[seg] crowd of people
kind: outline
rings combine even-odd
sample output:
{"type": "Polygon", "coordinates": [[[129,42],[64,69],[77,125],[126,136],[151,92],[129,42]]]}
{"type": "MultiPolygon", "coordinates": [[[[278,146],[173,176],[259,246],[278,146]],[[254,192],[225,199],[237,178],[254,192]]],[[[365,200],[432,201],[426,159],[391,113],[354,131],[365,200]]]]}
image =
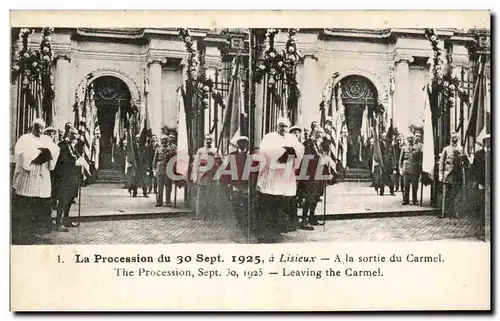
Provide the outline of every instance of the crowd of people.
{"type": "Polygon", "coordinates": [[[82,167],[89,167],[82,155],[83,149],[83,143],[79,138],[79,133],[70,123],[66,123],[64,133],[60,136],[54,127],[45,127],[45,122],[41,119],[34,119],[30,132],[21,136],[16,143],[14,151],[15,159],[15,166],[12,179],[13,199],[13,224],[14,236],[18,233],[32,233],[33,229],[65,231],[69,228],[78,226],[68,218],[71,206],[75,201],[81,181],[82,167]],[[52,214],[54,208],[57,212],[55,225],[53,225],[52,214]]]}
{"type": "MultiPolygon", "coordinates": [[[[126,187],[132,197],[136,197],[140,187],[145,197],[152,193],[156,194],[156,206],[173,206],[171,199],[173,185],[189,182],[194,184],[196,214],[194,219],[210,219],[220,210],[217,206],[221,184],[230,188],[229,199],[233,204],[233,210],[240,225],[252,224],[251,228],[261,232],[289,232],[297,229],[314,230],[314,226],[323,225],[316,209],[324,194],[327,186],[342,178],[344,167],[342,160],[346,148],[334,138],[335,131],[327,120],[323,127],[314,121],[310,128],[290,127],[289,119],[281,118],[277,120],[277,130],[266,134],[258,147],[258,156],[250,155],[249,140],[247,136],[236,136],[231,141],[231,151],[223,156],[214,145],[214,137],[209,134],[205,136],[204,145],[194,153],[189,179],[174,180],[179,162],[171,162],[179,153],[176,143],[176,129],[169,130],[158,139],[154,134],[144,140],[139,134],[135,137],[132,148],[127,148],[127,141],[123,142],[125,157],[126,187]],[[249,212],[249,184],[256,187],[256,201],[253,213],[249,212]]],[[[31,132],[21,136],[15,146],[15,169],[13,175],[14,209],[13,224],[20,227],[35,226],[64,231],[77,225],[68,218],[71,207],[75,202],[82,179],[83,168],[91,170],[83,156],[83,144],[78,131],[69,122],[62,133],[51,127],[46,128],[43,120],[35,119],[31,127],[31,132]],[[57,211],[55,226],[50,216],[53,209],[57,211]]],[[[410,188],[412,204],[417,204],[419,185],[425,178],[422,172],[423,141],[421,131],[417,130],[404,139],[401,134],[395,138],[391,131],[381,134],[379,139],[369,138],[369,168],[372,174],[372,184],[378,195],[384,195],[387,187],[391,195],[401,189],[403,197],[402,205],[410,205],[410,188]]],[[[475,154],[473,164],[469,163],[459,142],[459,134],[452,134],[450,145],[443,149],[438,165],[438,179],[443,189],[443,197],[441,217],[457,217],[458,209],[456,199],[459,195],[468,169],[474,187],[484,195],[485,177],[485,152],[489,152],[489,138],[477,143],[484,147],[475,154]]]]}

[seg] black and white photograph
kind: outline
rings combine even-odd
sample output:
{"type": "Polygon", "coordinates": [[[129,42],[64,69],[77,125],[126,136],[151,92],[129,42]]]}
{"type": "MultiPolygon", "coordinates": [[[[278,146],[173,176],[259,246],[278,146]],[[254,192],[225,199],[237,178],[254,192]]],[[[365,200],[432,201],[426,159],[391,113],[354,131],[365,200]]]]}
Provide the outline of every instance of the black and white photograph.
{"type": "Polygon", "coordinates": [[[220,243],[225,244],[289,243],[349,241],[413,242],[456,239],[489,242],[491,231],[490,99],[491,34],[489,29],[420,28],[356,29],[325,28],[321,29],[238,28],[212,29],[182,28],[11,28],[11,219],[12,245],[220,243]]]}

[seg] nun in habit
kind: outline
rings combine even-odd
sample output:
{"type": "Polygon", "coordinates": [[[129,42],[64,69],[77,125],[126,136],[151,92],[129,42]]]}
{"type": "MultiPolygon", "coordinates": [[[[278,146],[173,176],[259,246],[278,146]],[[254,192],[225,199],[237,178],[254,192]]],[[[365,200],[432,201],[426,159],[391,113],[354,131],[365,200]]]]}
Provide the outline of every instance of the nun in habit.
{"type": "Polygon", "coordinates": [[[304,147],[293,134],[288,133],[290,124],[288,119],[280,117],[277,121],[277,131],[266,134],[262,139],[259,150],[261,155],[265,160],[265,164],[261,165],[257,182],[257,188],[260,200],[259,205],[259,226],[262,233],[286,232],[291,231],[295,229],[294,223],[289,220],[296,213],[290,213],[295,209],[293,205],[297,190],[296,174],[295,170],[299,168],[304,152],[304,147]]]}

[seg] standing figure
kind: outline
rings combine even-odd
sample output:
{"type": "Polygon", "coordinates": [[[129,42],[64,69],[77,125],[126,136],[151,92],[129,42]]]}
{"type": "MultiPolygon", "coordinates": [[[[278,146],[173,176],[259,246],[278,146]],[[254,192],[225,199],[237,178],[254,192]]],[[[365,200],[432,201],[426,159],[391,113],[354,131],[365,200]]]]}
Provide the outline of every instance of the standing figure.
{"type": "MultiPolygon", "coordinates": [[[[56,209],[57,205],[57,183],[55,177],[54,172],[52,172],[51,175],[51,209],[56,209]]],[[[50,139],[54,144],[58,144],[57,137],[57,130],[53,127],[48,127],[43,131],[43,135],[50,139]]]]}
{"type": "Polygon", "coordinates": [[[167,136],[161,136],[161,146],[157,147],[153,159],[153,165],[155,169],[153,176],[156,177],[158,190],[156,202],[156,207],[160,207],[163,206],[163,195],[165,190],[166,197],[165,195],[166,206],[172,207],[171,198],[171,194],[173,182],[173,164],[169,161],[177,154],[177,148],[174,143],[175,137],[172,133],[167,136]],[[168,166],[172,166],[169,169],[168,166]]]}
{"type": "Polygon", "coordinates": [[[382,177],[380,187],[380,195],[383,196],[384,194],[385,186],[389,186],[390,194],[395,197],[394,189],[394,185],[391,176],[393,173],[395,166],[393,151],[392,146],[390,139],[387,139],[387,135],[385,133],[381,135],[380,147],[382,154],[383,165],[382,170],[382,177]]]}
{"type": "Polygon", "coordinates": [[[53,142],[51,138],[42,134],[46,123],[41,119],[34,119],[31,132],[21,136],[16,143],[14,152],[15,156],[16,164],[13,175],[12,187],[15,193],[13,222],[13,239],[18,237],[17,232],[28,233],[31,238],[36,230],[40,228],[44,230],[52,229],[51,208],[52,185],[51,178],[51,173],[54,169],[60,152],[58,146],[53,142]]]}
{"type": "Polygon", "coordinates": [[[477,218],[484,219],[486,200],[485,202],[486,179],[486,157],[490,152],[490,135],[486,135],[483,139],[482,142],[478,141],[476,142],[481,148],[474,153],[473,163],[472,164],[470,170],[471,177],[473,182],[473,186],[475,193],[471,198],[475,212],[477,218]]]}
{"type": "Polygon", "coordinates": [[[458,208],[456,207],[457,197],[460,195],[461,187],[463,183],[463,161],[464,153],[462,147],[458,145],[459,136],[458,133],[453,133],[451,137],[451,141],[450,145],[443,148],[440,158],[439,165],[439,181],[442,182],[443,189],[442,210],[440,218],[447,216],[451,218],[458,218],[458,208]]]}
{"type": "Polygon", "coordinates": [[[413,204],[416,205],[417,203],[418,187],[418,180],[420,172],[419,169],[420,163],[421,165],[422,152],[420,148],[414,144],[414,135],[409,134],[407,138],[407,145],[404,146],[401,152],[399,162],[400,172],[402,173],[403,177],[404,192],[403,193],[403,201],[402,205],[409,205],[409,199],[410,187],[411,185],[413,204]]]}
{"type": "MultiPolygon", "coordinates": [[[[311,230],[315,229],[310,225],[320,225],[320,224],[315,215],[315,211],[317,204],[320,200],[320,198],[323,193],[323,182],[317,178],[318,171],[318,167],[321,166],[322,156],[323,128],[318,128],[312,132],[311,137],[304,142],[304,156],[302,166],[307,166],[307,179],[305,178],[301,183],[304,193],[304,203],[302,213],[302,220],[300,225],[300,229],[311,230]]],[[[323,174],[322,171],[319,173],[323,174]]]]}
{"type": "Polygon", "coordinates": [[[74,227],[77,225],[69,220],[69,216],[70,208],[78,194],[78,190],[80,186],[81,178],[82,174],[81,167],[84,163],[83,158],[77,150],[78,138],[78,131],[74,128],[69,128],[67,139],[63,140],[59,145],[60,151],[60,156],[54,171],[56,175],[58,188],[57,197],[58,201],[56,221],[56,231],[67,232],[69,227],[74,227]]]}
{"type": "Polygon", "coordinates": [[[238,226],[247,226],[249,212],[248,211],[248,206],[249,197],[248,192],[249,182],[249,175],[245,175],[245,167],[247,166],[247,162],[249,150],[249,139],[245,136],[240,136],[235,138],[231,142],[237,146],[237,150],[232,152],[228,155],[229,159],[225,163],[229,163],[231,175],[221,177],[221,180],[226,182],[231,186],[232,194],[233,212],[236,218],[238,226]],[[234,164],[235,168],[230,166],[234,164]]]}
{"type": "MultiPolygon", "coordinates": [[[[289,222],[290,222],[288,230],[291,231],[295,231],[298,224],[298,220],[297,213],[299,207],[303,206],[304,194],[305,190],[304,189],[304,185],[297,180],[297,190],[295,198],[291,206],[294,208],[289,211],[289,222]]],[[[298,142],[301,143],[301,133],[302,131],[300,127],[296,126],[293,126],[289,129],[289,133],[293,135],[297,138],[298,142]]],[[[301,168],[295,170],[295,173],[298,179],[298,175],[301,168]]]]}
{"type": "Polygon", "coordinates": [[[146,151],[146,160],[148,164],[149,170],[147,174],[147,179],[148,193],[150,194],[152,193],[157,194],[157,185],[156,178],[154,174],[155,170],[154,157],[156,150],[158,146],[157,137],[156,135],[151,135],[153,136],[148,137],[145,149],[146,151]]]}
{"type": "Polygon", "coordinates": [[[136,176],[136,186],[134,192],[135,196],[137,193],[137,189],[139,185],[142,189],[144,197],[148,198],[148,184],[147,175],[150,171],[149,163],[147,159],[147,155],[146,146],[141,144],[140,135],[137,135],[134,144],[134,154],[136,162],[137,167],[136,176]]]}
{"type": "Polygon", "coordinates": [[[257,213],[262,216],[259,219],[259,227],[264,234],[293,230],[293,222],[289,222],[290,212],[294,210],[293,203],[297,190],[295,169],[299,168],[303,153],[303,145],[299,143],[296,137],[288,132],[290,124],[288,119],[280,117],[277,121],[277,131],[266,134],[263,138],[260,145],[260,152],[266,161],[260,168],[257,184],[260,211],[257,213]]]}
{"type": "Polygon", "coordinates": [[[193,174],[193,182],[197,185],[196,210],[195,219],[201,219],[205,220],[208,218],[213,219],[214,213],[216,209],[215,204],[216,193],[215,192],[214,176],[216,175],[218,167],[221,165],[222,160],[217,150],[213,145],[213,137],[210,133],[205,136],[205,146],[198,149],[195,156],[192,172],[193,174]]]}
{"type": "MultiPolygon", "coordinates": [[[[393,147],[393,159],[395,160],[399,160],[399,159],[403,144],[403,139],[402,135],[399,135],[394,142],[393,147]]],[[[394,166],[394,168],[393,172],[391,176],[391,179],[393,183],[395,192],[398,192],[400,188],[401,182],[401,174],[399,170],[399,166],[394,166]]]]}

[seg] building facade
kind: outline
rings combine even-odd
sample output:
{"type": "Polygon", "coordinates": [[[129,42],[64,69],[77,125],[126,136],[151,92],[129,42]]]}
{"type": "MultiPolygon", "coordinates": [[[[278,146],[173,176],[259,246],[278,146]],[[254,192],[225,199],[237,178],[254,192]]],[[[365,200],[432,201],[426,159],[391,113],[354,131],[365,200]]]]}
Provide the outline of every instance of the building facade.
{"type": "MultiPolygon", "coordinates": [[[[388,119],[393,118],[395,126],[399,128],[400,132],[407,133],[410,125],[420,125],[422,121],[423,103],[423,88],[429,81],[433,52],[429,42],[424,35],[424,29],[386,29],[382,30],[366,29],[324,29],[320,30],[299,30],[296,43],[304,59],[298,69],[300,89],[302,94],[299,100],[301,125],[306,125],[319,118],[319,105],[328,83],[340,84],[345,87],[343,99],[348,104],[370,104],[378,100],[386,109],[388,119]],[[337,73],[339,75],[332,81],[332,76],[337,73]]],[[[447,46],[452,45],[451,59],[453,71],[460,79],[464,70],[466,79],[473,65],[469,57],[468,47],[476,40],[474,35],[463,30],[451,29],[440,29],[435,31],[442,37],[447,39],[447,46]]],[[[283,45],[284,40],[276,40],[283,45]]]]}
{"type": "MultiPolygon", "coordinates": [[[[75,103],[85,102],[87,85],[93,84],[92,102],[95,106],[101,137],[107,141],[118,128],[122,130],[121,118],[117,123],[117,111],[133,107],[137,109],[139,125],[147,116],[153,133],[159,135],[163,126],[177,127],[179,105],[179,89],[186,79],[186,47],[179,34],[179,29],[175,28],[152,29],[148,28],[127,29],[57,28],[50,34],[50,43],[52,52],[51,71],[54,94],[52,126],[62,130],[66,122],[75,122],[75,103]]],[[[236,29],[191,29],[190,33],[202,58],[206,75],[221,87],[226,87],[229,81],[231,57],[245,44],[245,34],[236,29]]],[[[11,150],[20,135],[26,132],[25,119],[34,117],[23,117],[24,111],[19,105],[19,79],[12,82],[11,135],[11,150]]],[[[28,39],[29,50],[39,50],[42,30],[35,29],[28,39]]],[[[13,30],[13,49],[18,55],[22,45],[22,40],[17,38],[18,30],[13,30]]],[[[101,153],[105,153],[110,144],[105,143],[101,148],[101,153]]]]}

